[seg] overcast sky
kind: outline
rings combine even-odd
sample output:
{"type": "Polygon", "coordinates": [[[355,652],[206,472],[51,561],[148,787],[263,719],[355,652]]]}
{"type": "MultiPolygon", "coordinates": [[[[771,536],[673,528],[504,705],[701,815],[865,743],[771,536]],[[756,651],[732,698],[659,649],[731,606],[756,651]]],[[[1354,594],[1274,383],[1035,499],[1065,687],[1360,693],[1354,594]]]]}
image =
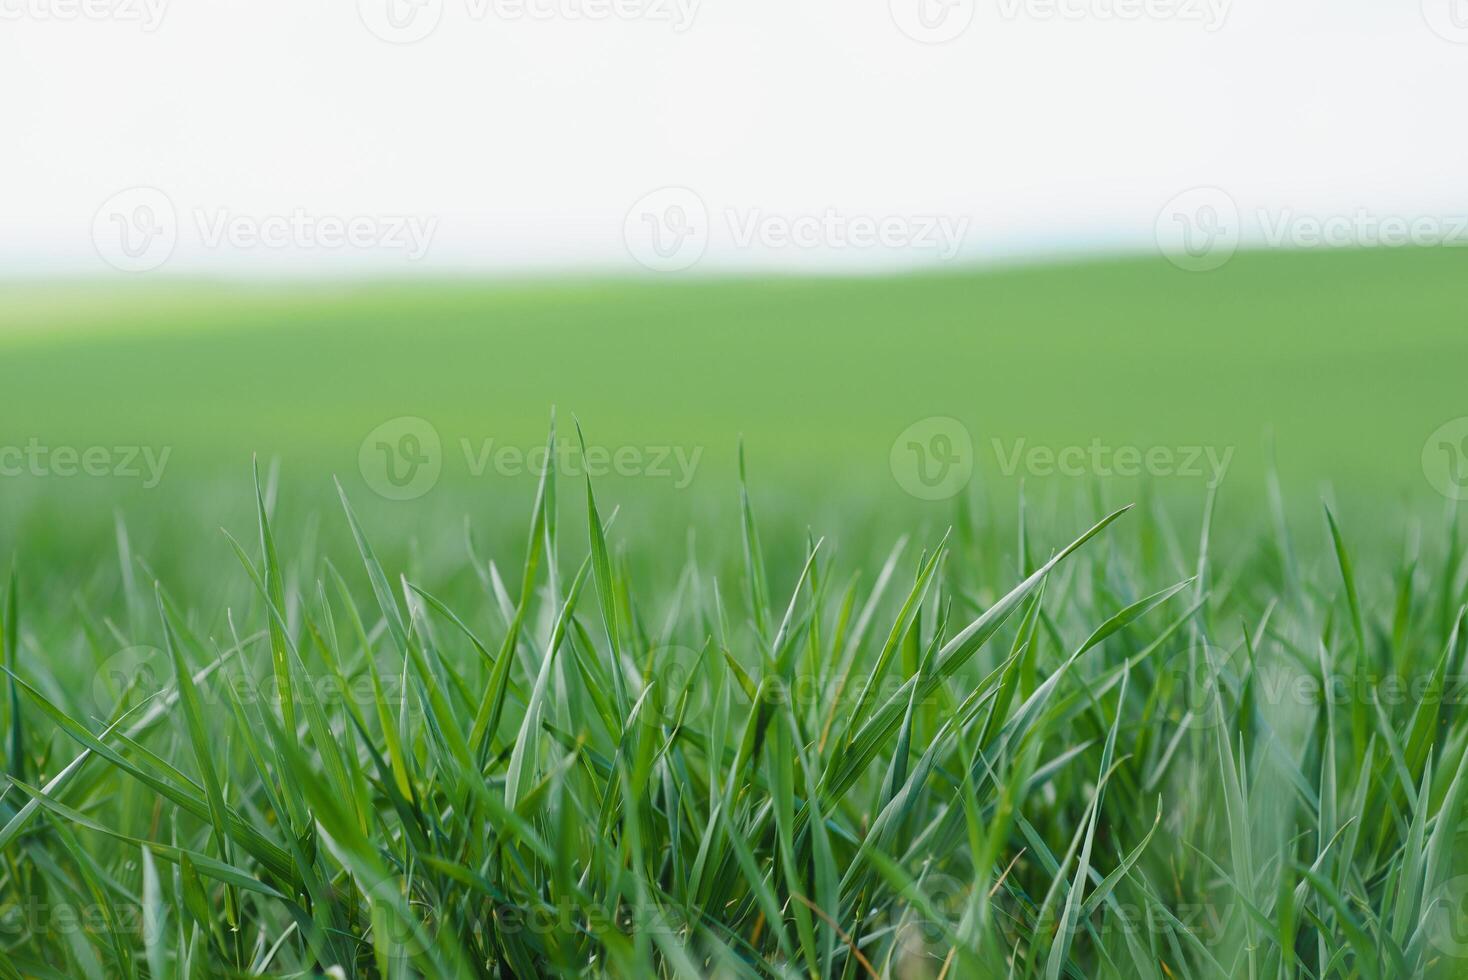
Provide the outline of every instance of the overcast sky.
{"type": "Polygon", "coordinates": [[[649,274],[735,268],[848,269],[979,261],[1081,250],[1183,248],[1196,261],[1215,241],[1312,246],[1314,220],[1336,244],[1368,244],[1396,219],[1425,241],[1455,241],[1456,216],[1468,214],[1468,135],[1463,102],[1468,74],[1468,0],[331,0],[0,0],[0,276],[484,272],[573,269],[649,274]]]}

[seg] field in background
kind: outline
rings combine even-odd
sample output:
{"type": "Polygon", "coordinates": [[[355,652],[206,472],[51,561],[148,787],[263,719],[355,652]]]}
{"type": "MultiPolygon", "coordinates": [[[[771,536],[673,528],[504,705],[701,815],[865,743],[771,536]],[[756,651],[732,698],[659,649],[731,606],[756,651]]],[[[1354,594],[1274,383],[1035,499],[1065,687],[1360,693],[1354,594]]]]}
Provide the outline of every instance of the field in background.
{"type": "MultiPolygon", "coordinates": [[[[1344,490],[1409,500],[1432,493],[1419,463],[1424,441],[1439,424],[1464,413],[1462,365],[1468,362],[1468,333],[1462,326],[1462,261],[1455,252],[1421,250],[1243,255],[1212,274],[1188,274],[1156,260],[870,279],[501,284],[442,283],[281,286],[219,284],[11,287],[0,290],[0,444],[169,446],[167,480],[223,472],[240,475],[251,452],[281,457],[290,472],[358,478],[358,447],[376,425],[401,415],[426,418],[442,438],[444,486],[473,477],[462,446],[537,446],[551,405],[580,416],[595,441],[609,447],[673,446],[702,452],[694,488],[726,483],[741,432],[766,473],[828,493],[901,493],[889,470],[891,444],[912,422],[932,416],[955,417],[971,433],[975,471],[990,484],[1014,484],[1027,466],[1006,475],[1003,461],[1018,447],[1208,447],[1231,454],[1225,496],[1261,493],[1265,432],[1273,427],[1282,479],[1315,495],[1327,480],[1344,490]]],[[[1196,495],[1204,480],[1172,475],[1159,483],[1196,495]]]]}
{"type": "Polygon", "coordinates": [[[348,545],[331,480],[335,475],[367,519],[393,530],[380,549],[428,568],[462,569],[466,521],[491,555],[518,548],[552,405],[560,414],[563,475],[579,481],[573,417],[601,456],[595,474],[624,534],[674,571],[696,528],[706,558],[737,561],[734,463],[742,436],[780,585],[798,568],[806,532],[864,542],[852,561],[872,560],[902,534],[940,535],[946,527],[1013,528],[1021,489],[1040,534],[1136,501],[1168,512],[1178,540],[1195,538],[1212,476],[1222,471],[1215,552],[1232,560],[1253,557],[1234,542],[1276,533],[1277,513],[1268,495],[1266,436],[1272,430],[1285,512],[1309,555],[1326,555],[1321,500],[1332,500],[1364,548],[1392,555],[1402,534],[1441,527],[1445,503],[1422,453],[1438,426],[1465,414],[1461,368],[1468,360],[1459,255],[1442,250],[1278,254],[1242,254],[1214,273],[1191,274],[1149,259],[868,279],[663,280],[639,282],[260,284],[138,282],[3,287],[0,300],[0,469],[0,554],[27,557],[31,579],[72,590],[115,560],[117,524],[158,575],[202,582],[230,555],[218,528],[244,533],[254,518],[249,469],[254,454],[279,493],[281,530],[348,545]],[[1107,453],[1164,451],[1164,465],[1139,478],[1117,477],[1107,453]],[[41,452],[41,475],[9,475],[41,452]],[[91,451],[104,475],[86,476],[80,461],[91,451]],[[1080,469],[1056,473],[1064,453],[1080,469]]]}

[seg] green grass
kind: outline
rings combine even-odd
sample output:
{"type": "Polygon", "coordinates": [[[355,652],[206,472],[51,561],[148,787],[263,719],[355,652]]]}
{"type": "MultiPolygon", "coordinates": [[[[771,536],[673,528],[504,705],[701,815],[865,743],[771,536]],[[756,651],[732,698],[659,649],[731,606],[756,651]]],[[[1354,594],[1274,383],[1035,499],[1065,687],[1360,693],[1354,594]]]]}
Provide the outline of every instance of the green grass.
{"type": "Polygon", "coordinates": [[[0,291],[9,331],[0,340],[0,446],[149,446],[173,451],[161,483],[47,474],[0,478],[0,767],[0,977],[522,976],[1454,978],[1468,974],[1468,724],[1463,709],[1468,581],[1459,512],[1434,491],[1420,461],[1428,432],[1463,413],[1458,273],[1450,252],[1241,256],[1219,273],[1194,277],[1152,261],[851,281],[95,288],[0,291]],[[1237,455],[1216,494],[1201,479],[1007,476],[984,447],[990,437],[1049,445],[1232,445],[1237,455]],[[706,454],[687,487],[633,475],[468,473],[459,438],[544,447],[550,404],[563,406],[550,438],[574,460],[583,447],[686,446],[706,454]],[[946,500],[910,497],[892,446],[906,425],[935,414],[959,417],[975,438],[974,480],[946,500]],[[358,456],[375,425],[400,414],[428,418],[443,438],[442,478],[420,497],[386,500],[358,456]]]}
{"type": "Polygon", "coordinates": [[[971,512],[949,535],[888,540],[849,524],[780,545],[794,563],[765,559],[756,482],[712,553],[622,536],[611,499],[553,475],[542,482],[514,553],[479,556],[472,529],[457,567],[420,575],[380,561],[372,547],[394,529],[359,523],[345,495],[332,522],[351,533],[354,549],[276,537],[274,513],[292,506],[262,489],[255,526],[200,548],[239,559],[207,582],[149,583],[149,561],[120,540],[121,561],[72,594],[33,591],[18,568],[5,606],[7,790],[0,802],[5,927],[0,972],[7,976],[378,975],[472,976],[607,973],[622,976],[1388,977],[1462,974],[1468,866],[1459,853],[1468,735],[1461,707],[1463,564],[1456,523],[1428,528],[1396,558],[1352,553],[1350,526],[1263,533],[1216,559],[1210,518],[1188,534],[1159,507],[1059,514],[1021,525],[971,512]],[[849,560],[878,548],[886,561],[849,560]]]}

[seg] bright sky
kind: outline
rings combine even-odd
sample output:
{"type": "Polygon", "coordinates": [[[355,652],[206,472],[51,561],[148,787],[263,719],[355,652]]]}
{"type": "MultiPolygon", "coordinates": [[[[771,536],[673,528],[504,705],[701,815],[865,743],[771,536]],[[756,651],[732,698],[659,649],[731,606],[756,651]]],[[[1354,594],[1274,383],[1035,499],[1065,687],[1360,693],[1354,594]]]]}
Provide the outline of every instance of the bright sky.
{"type": "Polygon", "coordinates": [[[1104,249],[1196,248],[1195,260],[1218,242],[1367,243],[1383,233],[1468,242],[1467,132],[1463,100],[1468,74],[1468,0],[331,0],[0,0],[0,279],[46,275],[333,274],[578,269],[619,272],[748,268],[855,270],[1104,249]]]}

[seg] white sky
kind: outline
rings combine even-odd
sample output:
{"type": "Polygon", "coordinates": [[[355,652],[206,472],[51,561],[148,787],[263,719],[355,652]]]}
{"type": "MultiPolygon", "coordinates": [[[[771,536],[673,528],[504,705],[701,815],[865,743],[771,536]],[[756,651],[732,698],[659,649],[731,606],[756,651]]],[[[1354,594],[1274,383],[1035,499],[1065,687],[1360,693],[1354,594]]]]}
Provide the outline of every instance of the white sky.
{"type": "Polygon", "coordinates": [[[1439,218],[1468,215],[1468,124],[1468,0],[360,0],[0,0],[0,278],[123,274],[103,260],[116,216],[98,209],[127,188],[155,187],[173,210],[174,241],[151,274],[511,273],[555,268],[640,273],[637,202],[664,186],[694,191],[698,268],[854,269],[1074,250],[1154,248],[1159,213],[1180,191],[1217,186],[1237,208],[1243,240],[1258,242],[1283,215],[1439,218]],[[389,1],[438,25],[416,43],[389,44],[372,33],[389,1]],[[922,3],[948,32],[968,26],[945,44],[923,44],[904,33],[922,3]],[[357,248],[307,229],[364,216],[357,248]],[[886,220],[885,244],[866,245],[859,226],[886,220]],[[938,218],[961,235],[956,250],[941,247],[938,218]],[[420,251],[396,218],[420,222],[420,251]],[[685,30],[666,20],[693,5],[685,30]],[[540,14],[512,19],[519,3],[540,14]]]}

